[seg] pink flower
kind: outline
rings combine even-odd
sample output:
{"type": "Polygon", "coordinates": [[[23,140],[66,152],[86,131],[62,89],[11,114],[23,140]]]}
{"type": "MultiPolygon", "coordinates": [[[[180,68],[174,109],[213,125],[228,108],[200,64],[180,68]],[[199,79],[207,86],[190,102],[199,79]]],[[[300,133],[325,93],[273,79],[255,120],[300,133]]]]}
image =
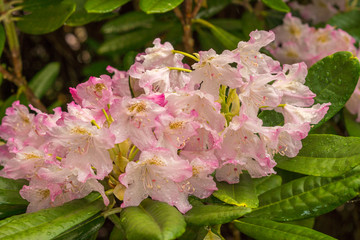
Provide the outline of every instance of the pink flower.
{"type": "Polygon", "coordinates": [[[187,200],[188,192],[179,188],[179,183],[192,176],[192,168],[187,161],[181,159],[176,155],[165,149],[153,148],[141,153],[139,161],[127,163],[126,173],[121,175],[119,179],[122,184],[127,188],[125,192],[124,199],[121,207],[135,206],[139,205],[141,201],[149,196],[153,199],[165,202],[178,208],[180,212],[184,213],[190,209],[191,207],[187,200]]]}

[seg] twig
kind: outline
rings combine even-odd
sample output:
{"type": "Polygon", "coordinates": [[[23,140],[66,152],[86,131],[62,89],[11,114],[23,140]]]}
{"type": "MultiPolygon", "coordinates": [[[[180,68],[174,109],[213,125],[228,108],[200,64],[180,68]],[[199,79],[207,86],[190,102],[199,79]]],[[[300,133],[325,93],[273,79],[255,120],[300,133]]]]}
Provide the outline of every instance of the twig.
{"type": "Polygon", "coordinates": [[[192,13],[192,18],[195,18],[201,8],[203,1],[204,0],[198,0],[196,5],[192,13]]]}
{"type": "Polygon", "coordinates": [[[5,29],[8,44],[10,49],[13,68],[14,69],[12,73],[6,70],[4,67],[0,66],[0,71],[4,76],[4,78],[16,84],[18,88],[23,90],[29,102],[35,107],[44,112],[47,112],[47,109],[35,95],[28,85],[26,80],[22,73],[22,61],[20,53],[20,47],[15,27],[11,14],[8,14],[7,11],[11,11],[11,7],[9,10],[9,6],[5,7],[4,0],[0,0],[0,10],[4,15],[3,22],[5,29]]]}

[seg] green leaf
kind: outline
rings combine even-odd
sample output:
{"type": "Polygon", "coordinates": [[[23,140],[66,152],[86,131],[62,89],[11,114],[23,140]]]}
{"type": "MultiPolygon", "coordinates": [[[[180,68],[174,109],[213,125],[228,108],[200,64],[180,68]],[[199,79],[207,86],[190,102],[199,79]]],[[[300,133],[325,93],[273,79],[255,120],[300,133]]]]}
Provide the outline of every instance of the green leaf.
{"type": "Polygon", "coordinates": [[[151,28],[154,21],[154,15],[149,15],[139,11],[134,11],[122,15],[107,22],[102,26],[101,31],[106,34],[113,33],[118,33],[130,31],[140,27],[151,28]]]}
{"type": "Polygon", "coordinates": [[[274,240],[272,239],[281,240],[336,240],[329,236],[311,229],[305,227],[293,225],[293,224],[280,223],[260,218],[243,218],[234,222],[235,227],[239,229],[243,233],[255,239],[264,240],[274,240]]]}
{"type": "Polygon", "coordinates": [[[99,214],[98,214],[86,221],[82,222],[82,223],[77,225],[66,232],[54,238],[54,239],[59,240],[87,240],[91,238],[94,234],[96,234],[103,225],[105,221],[104,217],[103,217],[99,214]]]}
{"type": "Polygon", "coordinates": [[[14,94],[7,98],[2,104],[0,110],[0,120],[4,115],[5,117],[6,109],[11,106],[14,101],[19,100],[21,104],[26,105],[28,105],[29,104],[27,99],[24,93],[19,94],[21,95],[15,94],[14,94]]]}
{"type": "Polygon", "coordinates": [[[216,183],[218,190],[213,193],[213,197],[214,196],[219,199],[228,204],[247,207],[252,208],[256,208],[259,203],[256,193],[256,189],[253,181],[249,174],[243,172],[240,176],[240,181],[236,184],[230,184],[223,182],[216,183]]]}
{"type": "Polygon", "coordinates": [[[184,0],[140,0],[139,6],[140,4],[140,9],[148,14],[155,13],[162,13],[167,12],[174,9],[176,7],[181,4],[184,0]]]}
{"type": "Polygon", "coordinates": [[[118,53],[125,53],[131,50],[135,50],[144,46],[147,42],[151,41],[161,32],[171,27],[172,23],[168,24],[158,25],[158,27],[154,29],[142,29],[138,30],[115,37],[111,38],[107,40],[99,47],[98,52],[99,54],[118,53]]]}
{"type": "MultiPolygon", "coordinates": [[[[36,2],[38,0],[32,0],[28,1],[24,1],[29,3],[27,9],[25,6],[25,10],[32,12],[31,13],[22,17],[17,23],[17,27],[23,32],[30,34],[45,34],[53,31],[61,27],[64,23],[75,10],[76,5],[70,1],[56,1],[52,4],[43,4],[45,5],[34,3],[33,5],[29,4],[32,2],[36,2]]],[[[42,2],[47,2],[45,1],[39,1],[42,2]]]]}
{"type": "MultiPolygon", "coordinates": [[[[13,216],[0,221],[0,238],[5,240],[8,239],[25,239],[29,240],[48,239],[53,239],[57,237],[60,237],[77,228],[82,229],[78,225],[82,226],[95,216],[99,214],[104,207],[103,201],[98,194],[93,193],[81,200],[75,200],[58,207],[41,210],[37,212],[13,216]]],[[[75,230],[72,234],[76,233],[75,230]]]]}
{"type": "Polygon", "coordinates": [[[258,196],[264,193],[265,192],[270,190],[281,185],[282,181],[282,179],[280,175],[278,175],[272,174],[272,175],[260,178],[256,178],[252,179],[254,183],[256,190],[256,192],[258,196]]]}
{"type": "Polygon", "coordinates": [[[70,26],[81,26],[91,22],[98,21],[114,16],[116,14],[110,13],[88,13],[85,8],[85,4],[87,0],[64,0],[74,2],[76,3],[76,9],[74,13],[67,19],[65,23],[70,26]]]}
{"type": "Polygon", "coordinates": [[[85,4],[85,8],[87,12],[92,13],[105,13],[110,12],[116,9],[130,1],[131,0],[87,0],[85,4]]]}
{"type": "Polygon", "coordinates": [[[309,69],[305,84],[310,88],[310,90],[316,94],[315,103],[326,103],[331,102],[331,105],[325,117],[317,124],[313,126],[313,129],[332,118],[337,112],[341,110],[352,94],[358,81],[360,73],[360,65],[358,60],[349,52],[338,52],[334,54],[324,58],[316,63],[309,69]]]}
{"type": "Polygon", "coordinates": [[[227,223],[242,216],[247,213],[251,212],[251,208],[243,207],[224,205],[199,205],[194,207],[186,213],[185,218],[186,222],[193,225],[214,225],[227,223]]]}
{"type": "Polygon", "coordinates": [[[304,219],[293,221],[287,222],[287,223],[301,226],[309,228],[313,228],[315,223],[315,218],[306,218],[308,219],[304,219]]]}
{"type": "Polygon", "coordinates": [[[188,225],[187,224],[185,233],[178,238],[178,240],[203,240],[207,234],[208,232],[208,227],[206,226],[202,226],[188,225]]]}
{"type": "Polygon", "coordinates": [[[284,118],[282,114],[277,112],[273,110],[263,110],[258,116],[263,122],[263,126],[283,126],[284,124],[284,118]]]}
{"type": "Polygon", "coordinates": [[[345,31],[355,38],[358,41],[360,41],[360,27],[358,23],[360,22],[360,10],[356,9],[351,11],[337,14],[331,18],[328,22],[328,24],[332,25],[345,31]]]}
{"type": "Polygon", "coordinates": [[[303,147],[295,158],[289,158],[285,156],[276,155],[275,159],[277,163],[277,167],[283,169],[290,171],[308,175],[328,177],[335,177],[343,174],[360,164],[360,138],[354,137],[344,137],[336,135],[320,134],[311,134],[302,141],[303,147]]]}
{"type": "Polygon", "coordinates": [[[205,27],[209,28],[212,33],[227,49],[231,50],[236,48],[238,43],[240,40],[239,38],[220,28],[203,19],[194,19],[193,21],[194,23],[198,23],[205,27]]]}
{"type": "Polygon", "coordinates": [[[202,8],[201,9],[197,15],[196,18],[209,18],[217,14],[221,11],[231,3],[231,0],[206,0],[206,7],[202,8]]]}
{"type": "Polygon", "coordinates": [[[347,131],[350,136],[360,137],[360,123],[356,121],[357,116],[356,115],[352,115],[345,107],[343,111],[345,127],[347,131]]]}
{"type": "Polygon", "coordinates": [[[36,97],[41,98],[45,95],[45,94],[51,87],[55,81],[59,73],[60,69],[60,63],[56,62],[53,62],[48,64],[41,70],[31,79],[29,83],[29,87],[33,90],[36,97]]]}
{"type": "Polygon", "coordinates": [[[246,12],[242,15],[241,22],[243,23],[242,28],[243,26],[243,32],[245,36],[249,39],[249,34],[253,31],[257,29],[264,29],[265,25],[264,20],[260,18],[253,13],[251,12],[246,12]]]}
{"type": "Polygon", "coordinates": [[[2,25],[0,25],[0,57],[1,57],[4,47],[6,39],[5,34],[5,33],[4,29],[2,25]]]}
{"type": "Polygon", "coordinates": [[[127,207],[121,212],[120,219],[126,235],[126,238],[130,240],[147,239],[157,239],[161,240],[174,239],[180,236],[184,233],[186,225],[183,215],[175,208],[166,203],[150,200],[152,199],[146,199],[137,207],[127,207]]]}
{"type": "Polygon", "coordinates": [[[221,42],[217,39],[213,37],[212,33],[210,33],[207,29],[203,29],[199,27],[197,27],[196,30],[198,37],[199,42],[202,50],[208,50],[212,48],[213,49],[217,52],[221,52],[225,50],[225,48],[221,42]]]}
{"type": "Polygon", "coordinates": [[[283,12],[290,12],[290,8],[287,5],[283,0],[262,0],[263,3],[269,7],[275,10],[283,12]]]}
{"type": "Polygon", "coordinates": [[[329,178],[312,176],[308,176],[294,180],[274,189],[270,190],[259,196],[260,203],[258,209],[252,209],[252,212],[246,215],[250,217],[259,217],[279,221],[291,221],[318,216],[328,212],[357,196],[360,189],[360,168],[356,168],[346,175],[334,178],[329,178]]]}
{"type": "Polygon", "coordinates": [[[19,193],[19,190],[24,186],[22,185],[27,184],[27,181],[21,180],[16,180],[4,178],[0,177],[0,219],[2,219],[16,214],[20,214],[25,212],[28,204],[28,202],[21,197],[19,193]]]}
{"type": "Polygon", "coordinates": [[[110,235],[110,236],[109,240],[126,240],[124,232],[122,229],[118,228],[115,225],[114,227],[110,235]]]}

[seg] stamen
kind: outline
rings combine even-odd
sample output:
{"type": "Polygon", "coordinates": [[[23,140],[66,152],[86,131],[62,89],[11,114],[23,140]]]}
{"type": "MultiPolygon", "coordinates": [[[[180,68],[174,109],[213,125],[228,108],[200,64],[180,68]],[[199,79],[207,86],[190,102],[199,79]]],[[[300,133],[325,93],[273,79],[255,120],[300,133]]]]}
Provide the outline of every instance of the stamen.
{"type": "Polygon", "coordinates": [[[95,126],[99,129],[100,129],[100,127],[96,122],[95,120],[91,120],[91,124],[95,126]]]}
{"type": "Polygon", "coordinates": [[[183,68],[173,67],[168,67],[169,70],[175,70],[187,72],[192,72],[192,70],[183,68]]]}
{"type": "Polygon", "coordinates": [[[176,50],[172,50],[172,53],[178,53],[188,57],[196,61],[200,61],[198,60],[200,59],[188,53],[176,50]]]}

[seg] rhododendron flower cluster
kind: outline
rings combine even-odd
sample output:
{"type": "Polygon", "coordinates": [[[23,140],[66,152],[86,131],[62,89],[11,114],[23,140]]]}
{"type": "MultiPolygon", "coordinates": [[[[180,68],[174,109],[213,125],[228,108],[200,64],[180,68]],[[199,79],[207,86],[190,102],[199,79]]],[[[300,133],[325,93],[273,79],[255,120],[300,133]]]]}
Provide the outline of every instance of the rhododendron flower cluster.
{"type": "Polygon", "coordinates": [[[1,164],[5,167],[0,171],[0,175],[8,178],[29,180],[29,185],[22,188],[19,194],[30,202],[28,212],[62,204],[70,200],[83,197],[93,190],[101,193],[105,204],[110,203],[104,191],[113,188],[114,195],[123,202],[121,207],[136,206],[147,197],[176,206],[183,214],[191,208],[188,199],[189,194],[201,198],[207,198],[217,189],[215,180],[237,183],[242,172],[246,171],[253,177],[260,177],[275,173],[274,155],[278,153],[290,157],[296,156],[302,146],[301,140],[307,136],[312,124],[318,123],[326,113],[330,103],[313,105],[315,95],[304,85],[307,68],[304,63],[280,66],[278,62],[258,51],[276,38],[273,32],[253,31],[248,42],[239,42],[238,47],[232,51],[227,50],[220,54],[211,49],[192,55],[174,50],[170,43],[161,44],[160,39],[155,39],[153,47],[147,49],[136,57],[135,62],[128,71],[119,71],[111,67],[107,69],[113,76],[92,77],[87,81],[70,90],[75,102],[69,103],[66,112],[57,107],[52,114],[46,114],[30,106],[31,112],[17,101],[7,110],[0,129],[0,137],[7,142],[1,146],[1,164]],[[265,126],[258,114],[265,110],[275,111],[284,115],[284,124],[280,126],[265,126]],[[196,61],[191,67],[182,61],[185,55],[196,61]]]}
{"type": "MultiPolygon", "coordinates": [[[[324,28],[315,29],[307,24],[303,24],[299,18],[293,17],[290,13],[285,16],[282,24],[273,29],[277,39],[269,46],[267,48],[275,58],[279,60],[282,64],[296,63],[294,62],[304,61],[309,67],[321,59],[338,51],[349,51],[354,55],[360,57],[360,50],[354,46],[356,40],[346,32],[340,29],[336,29],[332,26],[328,25],[324,28]]],[[[356,121],[360,122],[360,82],[359,80],[354,92],[345,107],[353,114],[357,115],[356,121]]]]}

